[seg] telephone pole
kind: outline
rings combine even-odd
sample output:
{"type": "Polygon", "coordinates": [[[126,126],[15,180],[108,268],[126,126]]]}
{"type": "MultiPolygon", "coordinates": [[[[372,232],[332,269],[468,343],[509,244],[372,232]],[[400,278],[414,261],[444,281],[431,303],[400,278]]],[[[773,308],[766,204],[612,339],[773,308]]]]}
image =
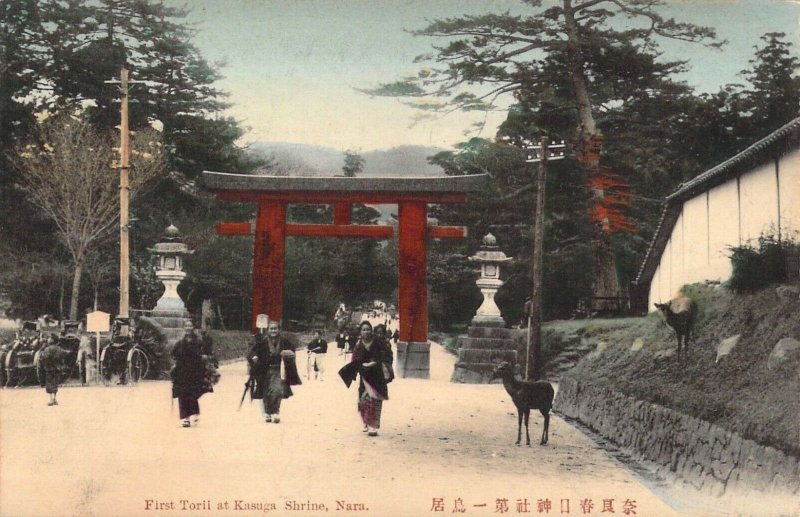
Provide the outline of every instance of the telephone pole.
{"type": "Polygon", "coordinates": [[[121,139],[120,152],[121,156],[120,173],[120,291],[119,314],[123,317],[129,317],[129,198],[130,194],[129,181],[129,160],[130,150],[129,146],[128,105],[128,78],[129,72],[124,66],[121,71],[121,139]]]}
{"type": "Polygon", "coordinates": [[[120,145],[120,262],[119,305],[118,316],[123,317],[129,317],[129,198],[130,194],[129,179],[129,160],[130,150],[129,145],[128,102],[129,71],[123,66],[121,70],[120,81],[113,80],[104,82],[111,84],[119,84],[121,104],[120,145]]]}
{"type": "Polygon", "coordinates": [[[547,169],[548,161],[564,159],[564,142],[557,143],[553,142],[548,146],[548,137],[542,137],[537,148],[523,144],[523,148],[528,152],[534,151],[526,155],[526,163],[538,163],[536,179],[536,194],[533,227],[532,282],[532,291],[528,315],[528,340],[525,370],[525,380],[529,379],[531,359],[533,360],[533,377],[536,381],[542,377],[542,361],[541,338],[543,259],[544,225],[544,215],[547,169]],[[531,346],[534,350],[531,358],[531,346]]]}

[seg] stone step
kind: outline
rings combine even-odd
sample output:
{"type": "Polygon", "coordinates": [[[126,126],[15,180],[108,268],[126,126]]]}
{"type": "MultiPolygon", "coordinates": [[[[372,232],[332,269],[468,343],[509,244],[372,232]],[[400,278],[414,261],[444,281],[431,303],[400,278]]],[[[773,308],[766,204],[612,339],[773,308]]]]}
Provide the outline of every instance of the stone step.
{"type": "Polygon", "coordinates": [[[516,360],[516,350],[488,349],[458,349],[458,362],[475,364],[474,363],[498,364],[504,361],[507,361],[513,364],[516,360]]]}
{"type": "Polygon", "coordinates": [[[457,383],[476,384],[488,384],[493,372],[497,365],[496,363],[470,363],[456,362],[453,373],[451,377],[451,382],[457,383]]]}
{"type": "Polygon", "coordinates": [[[468,326],[468,336],[475,338],[489,338],[512,339],[516,336],[519,330],[497,327],[484,327],[468,326]]]}
{"type": "Polygon", "coordinates": [[[457,342],[458,348],[485,349],[509,349],[513,350],[517,347],[513,340],[498,338],[472,337],[459,336],[457,342]]]}

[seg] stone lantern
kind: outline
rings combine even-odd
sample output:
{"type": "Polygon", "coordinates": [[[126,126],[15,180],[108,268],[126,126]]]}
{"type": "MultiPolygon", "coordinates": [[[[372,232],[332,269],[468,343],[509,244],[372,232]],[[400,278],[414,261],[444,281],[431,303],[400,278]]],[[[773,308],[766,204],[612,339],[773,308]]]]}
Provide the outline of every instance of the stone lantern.
{"type": "Polygon", "coordinates": [[[165,290],[155,307],[153,312],[178,311],[182,317],[186,307],[177,292],[177,287],[186,275],[183,269],[183,256],[193,253],[182,240],[178,230],[174,225],[170,225],[156,244],[150,251],[156,255],[158,259],[156,274],[157,278],[164,284],[165,290]]]}
{"type": "Polygon", "coordinates": [[[473,326],[484,327],[504,327],[505,323],[494,300],[495,295],[504,282],[500,280],[500,264],[513,259],[505,255],[497,246],[496,238],[490,233],[483,237],[483,245],[477,253],[469,259],[481,263],[481,276],[476,282],[484,298],[483,303],[478,309],[471,322],[473,326]]]}

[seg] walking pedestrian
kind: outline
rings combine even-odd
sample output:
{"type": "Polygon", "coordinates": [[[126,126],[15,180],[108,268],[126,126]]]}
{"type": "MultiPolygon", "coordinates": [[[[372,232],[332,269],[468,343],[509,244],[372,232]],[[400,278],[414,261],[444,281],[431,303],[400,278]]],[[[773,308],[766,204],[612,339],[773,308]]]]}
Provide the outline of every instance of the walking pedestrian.
{"type": "Polygon", "coordinates": [[[335,339],[337,346],[339,350],[339,355],[344,355],[348,340],[348,334],[346,328],[346,326],[342,326],[339,331],[335,339]]]}
{"type": "Polygon", "coordinates": [[[48,338],[47,343],[40,353],[39,362],[39,370],[42,375],[40,382],[49,396],[48,406],[58,405],[56,397],[61,379],[61,371],[66,354],[64,350],[58,345],[58,338],[55,333],[51,333],[48,338]]]}
{"type": "Polygon", "coordinates": [[[184,324],[184,335],[174,346],[171,355],[175,363],[171,373],[173,383],[172,390],[172,398],[178,398],[179,408],[179,415],[182,427],[187,428],[198,424],[200,415],[199,398],[205,393],[211,391],[211,387],[206,381],[206,363],[202,356],[202,341],[195,331],[194,326],[191,320],[187,320],[184,324]]]}
{"type": "Polygon", "coordinates": [[[355,377],[355,373],[359,375],[358,409],[363,425],[363,431],[372,437],[377,436],[380,425],[383,401],[389,399],[387,382],[391,382],[394,376],[392,368],[393,359],[391,350],[386,342],[375,338],[371,324],[365,320],[360,325],[360,338],[353,354],[351,363],[341,370],[340,374],[348,385],[355,377]]]}
{"type": "Polygon", "coordinates": [[[314,378],[323,381],[324,379],[325,366],[328,344],[326,340],[322,338],[321,332],[318,329],[313,332],[314,338],[307,346],[308,357],[307,358],[307,379],[309,379],[313,370],[314,378]]]}
{"type": "Polygon", "coordinates": [[[360,336],[360,331],[358,326],[354,325],[349,329],[346,339],[345,350],[345,355],[352,354],[359,340],[360,336]]]}
{"type": "Polygon", "coordinates": [[[280,324],[276,321],[269,321],[266,337],[261,331],[256,335],[247,357],[250,368],[250,374],[255,383],[251,388],[251,398],[256,399],[261,399],[263,403],[262,413],[266,423],[280,423],[280,408],[282,399],[292,395],[290,386],[301,384],[294,359],[295,355],[294,346],[287,340],[280,335],[280,324]],[[285,379],[281,378],[281,363],[284,367],[285,379]]]}
{"type": "Polygon", "coordinates": [[[383,324],[379,324],[374,327],[373,331],[375,338],[385,343],[391,350],[391,345],[390,345],[388,333],[386,326],[383,324]]]}

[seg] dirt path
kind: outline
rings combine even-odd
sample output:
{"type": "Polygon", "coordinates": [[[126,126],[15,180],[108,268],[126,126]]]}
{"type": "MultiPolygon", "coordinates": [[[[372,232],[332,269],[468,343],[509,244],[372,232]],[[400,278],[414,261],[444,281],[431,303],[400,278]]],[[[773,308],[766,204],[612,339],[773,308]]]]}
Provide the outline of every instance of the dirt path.
{"type": "Polygon", "coordinates": [[[460,507],[465,515],[536,514],[610,515],[608,504],[616,515],[624,515],[626,499],[630,515],[663,516],[677,514],[589,439],[556,416],[551,419],[550,445],[538,446],[543,421],[539,413],[531,416],[532,447],[515,447],[516,410],[501,385],[460,385],[448,383],[454,359],[435,344],[432,350],[432,380],[399,379],[390,385],[391,400],[385,403],[381,436],[372,439],[363,434],[355,408],[356,388],[346,389],[335,373],[342,361],[332,350],[325,381],[306,381],[283,406],[281,424],[264,424],[255,403],[236,409],[246,373],[244,363],[226,364],[216,392],[201,398],[202,422],[197,428],[180,429],[176,409],[170,410],[170,385],[165,382],[145,382],[136,387],[66,387],[59,394],[60,406],[47,407],[44,389],[0,390],[0,516],[258,515],[292,515],[353,514],[380,516],[450,515],[460,507]]]}

